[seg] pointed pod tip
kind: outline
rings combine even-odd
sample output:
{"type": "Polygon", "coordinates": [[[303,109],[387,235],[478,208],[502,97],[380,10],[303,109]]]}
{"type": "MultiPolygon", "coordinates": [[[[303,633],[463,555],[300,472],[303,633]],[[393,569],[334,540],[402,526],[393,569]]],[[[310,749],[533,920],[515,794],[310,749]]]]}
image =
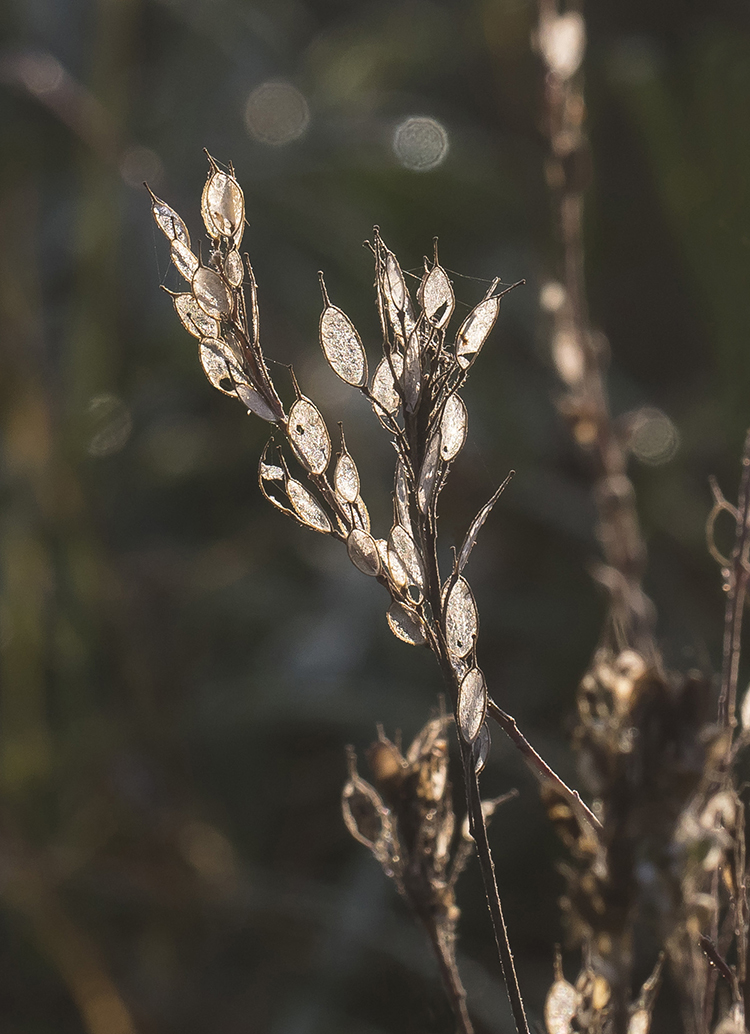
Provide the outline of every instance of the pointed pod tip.
{"type": "Polygon", "coordinates": [[[324,303],[327,307],[331,305],[324,279],[324,272],[320,270],[318,271],[319,283],[324,303]]]}

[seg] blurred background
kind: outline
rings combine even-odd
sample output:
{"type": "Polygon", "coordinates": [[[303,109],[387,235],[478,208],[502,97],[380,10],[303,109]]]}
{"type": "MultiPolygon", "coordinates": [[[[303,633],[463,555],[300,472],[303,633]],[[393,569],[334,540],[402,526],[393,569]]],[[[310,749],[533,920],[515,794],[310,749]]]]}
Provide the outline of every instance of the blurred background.
{"type": "MultiPolygon", "coordinates": [[[[342,419],[378,535],[389,527],[392,453],[368,406],[330,372],[317,345],[318,270],[375,355],[378,342],[371,257],[362,244],[376,222],[406,269],[418,270],[438,234],[442,264],[453,272],[460,315],[478,301],[491,277],[528,281],[510,296],[466,391],[470,437],[441,501],[443,544],[460,542],[468,522],[512,466],[519,472],[482,534],[469,570],[483,620],[478,655],[495,695],[563,776],[576,780],[568,739],[575,686],[598,639],[605,603],[586,572],[596,553],[587,473],[552,402],[560,389],[549,358],[549,322],[538,301],[559,260],[544,173],[541,66],[529,43],[537,13],[531,0],[8,0],[0,11],[0,397],[2,436],[0,538],[0,1028],[4,1034],[447,1034],[453,1028],[428,947],[369,853],[348,836],[339,813],[347,742],[362,752],[380,722],[409,741],[431,713],[441,687],[433,658],[392,638],[384,621],[385,591],[356,572],[341,548],[273,512],[257,490],[256,468],[269,428],[211,388],[160,284],[172,284],[166,241],[152,226],[143,180],[179,211],[199,238],[199,199],[207,168],[201,148],[234,165],[247,197],[247,248],[259,280],[262,338],[268,360],[293,362],[303,390],[319,404],[331,428],[342,419]]],[[[598,2],[590,5],[585,73],[594,176],[587,200],[587,280],[592,319],[612,344],[610,385],[615,413],[650,407],[632,471],[651,557],[647,587],[659,610],[659,639],[672,666],[717,670],[723,613],[719,574],[704,547],[711,472],[733,499],[744,432],[750,420],[750,13],[744,0],[598,2]]],[[[539,1022],[559,926],[560,852],[527,773],[498,733],[483,784],[488,795],[519,788],[490,830],[520,974],[533,1021],[539,1022]]],[[[479,1031],[511,1031],[475,865],[458,886],[464,914],[459,959],[479,1031]]]]}

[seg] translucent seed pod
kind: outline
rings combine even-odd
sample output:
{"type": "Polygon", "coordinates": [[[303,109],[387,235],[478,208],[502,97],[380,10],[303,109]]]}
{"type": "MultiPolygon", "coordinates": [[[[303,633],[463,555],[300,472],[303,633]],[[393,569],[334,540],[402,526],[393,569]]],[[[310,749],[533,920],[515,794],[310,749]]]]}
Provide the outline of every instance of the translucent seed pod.
{"type": "Polygon", "coordinates": [[[423,564],[418,550],[412,538],[404,528],[397,524],[391,530],[388,542],[388,564],[393,583],[400,589],[414,587],[419,590],[420,598],[424,591],[425,585],[425,576],[423,564]]]}
{"type": "Polygon", "coordinates": [[[249,413],[256,415],[265,420],[272,423],[278,423],[278,416],[274,410],[256,388],[247,382],[237,384],[236,391],[237,395],[246,407],[249,413]]]}
{"type": "Polygon", "coordinates": [[[383,836],[385,822],[387,818],[387,810],[376,790],[369,784],[357,776],[346,781],[342,795],[342,807],[345,823],[352,836],[373,851],[383,836]]]}
{"type": "Polygon", "coordinates": [[[332,529],[331,523],[327,514],[315,498],[306,490],[302,484],[291,477],[286,484],[286,491],[293,508],[300,522],[322,533],[330,533],[332,529]]]}
{"type": "Polygon", "coordinates": [[[455,307],[455,296],[449,279],[445,271],[437,263],[424,277],[420,286],[419,295],[419,302],[428,320],[440,329],[444,328],[449,322],[455,307]]]}
{"type": "Polygon", "coordinates": [[[485,721],[482,725],[476,739],[473,744],[472,751],[476,774],[480,774],[483,770],[485,766],[489,755],[491,744],[491,738],[487,722],[485,721]]]}
{"type": "Polygon", "coordinates": [[[191,284],[193,278],[199,267],[199,261],[196,255],[181,241],[176,239],[172,242],[171,249],[171,256],[173,264],[182,277],[191,284]]]}
{"type": "Polygon", "coordinates": [[[236,288],[242,284],[244,277],[244,266],[241,255],[237,249],[233,248],[228,252],[224,261],[224,274],[231,287],[236,288]]]}
{"type": "Polygon", "coordinates": [[[451,654],[459,658],[465,658],[472,650],[478,633],[478,613],[472,592],[468,583],[463,577],[459,577],[451,589],[445,605],[444,627],[448,648],[451,654]]]}
{"type": "Polygon", "coordinates": [[[457,717],[459,730],[465,742],[472,744],[477,737],[485,719],[487,707],[487,692],[485,679],[483,674],[479,668],[473,667],[462,679],[459,689],[457,705],[457,717]]]}
{"type": "Polygon", "coordinates": [[[216,338],[206,338],[200,342],[199,357],[206,377],[213,386],[225,394],[237,397],[236,386],[247,379],[238,364],[235,356],[223,340],[216,338]]]}
{"type": "Polygon", "coordinates": [[[375,542],[380,560],[381,570],[388,571],[388,544],[386,540],[378,538],[375,542]]]}
{"type": "Polygon", "coordinates": [[[360,480],[356,465],[350,454],[345,450],[338,458],[334,471],[334,487],[337,495],[347,503],[354,504],[360,492],[360,480]]]}
{"type": "Polygon", "coordinates": [[[353,505],[353,513],[355,524],[363,530],[369,533],[371,530],[371,526],[368,508],[359,494],[353,505]]]}
{"type": "Polygon", "coordinates": [[[201,198],[201,212],[208,236],[216,240],[221,237],[233,239],[235,247],[239,247],[244,227],[244,197],[241,189],[235,178],[226,174],[214,166],[206,182],[201,198]]]}
{"type": "Polygon", "coordinates": [[[200,306],[210,317],[217,319],[225,318],[231,314],[233,307],[232,295],[226,283],[218,273],[208,267],[200,267],[194,275],[192,282],[193,295],[200,306]]]}
{"type": "Polygon", "coordinates": [[[319,329],[321,347],[329,364],[333,370],[344,382],[357,387],[361,387],[366,384],[368,375],[367,361],[365,351],[358,333],[348,316],[340,309],[329,304],[321,315],[319,329]]]}
{"type": "Polygon", "coordinates": [[[462,369],[467,369],[473,362],[484,344],[496,321],[500,308],[500,298],[488,298],[479,303],[469,314],[459,329],[456,338],[456,354],[459,365],[462,369]]]}
{"type": "Polygon", "coordinates": [[[258,483],[263,496],[275,507],[293,518],[297,519],[297,514],[290,508],[286,488],[288,477],[286,470],[276,464],[267,462],[266,459],[271,449],[270,441],[266,446],[261,457],[258,470],[258,483]]]}
{"type": "Polygon", "coordinates": [[[411,520],[409,508],[408,485],[405,470],[403,463],[399,460],[396,468],[394,498],[394,520],[411,534],[412,528],[411,520]]]}
{"type": "Polygon", "coordinates": [[[377,576],[380,572],[380,558],[376,541],[367,532],[354,528],[347,538],[347,550],[352,563],[363,573],[370,576],[377,576]]]}
{"type": "Polygon", "coordinates": [[[546,999],[544,1012],[547,1034],[572,1034],[572,1022],[581,999],[579,992],[567,981],[561,975],[555,980],[550,989],[546,999]]]}
{"type": "Polygon", "coordinates": [[[153,202],[151,211],[155,222],[170,242],[178,241],[190,249],[190,237],[186,225],[179,215],[168,205],[159,199],[152,193],[153,202]]]}
{"type": "Polygon", "coordinates": [[[321,475],[327,469],[331,455],[331,441],[324,421],[316,406],[308,399],[300,396],[290,410],[287,428],[290,441],[299,460],[308,472],[321,475]]]}
{"type": "Polygon", "coordinates": [[[196,338],[217,338],[219,334],[219,322],[209,316],[205,312],[198,304],[192,294],[178,294],[173,296],[173,303],[181,322],[187,331],[196,338]]]}
{"type": "MultiPolygon", "coordinates": [[[[388,357],[384,357],[379,364],[375,371],[370,389],[373,397],[387,413],[393,414],[397,412],[401,403],[401,398],[395,384],[388,357]]],[[[391,360],[397,379],[402,382],[404,368],[404,359],[400,353],[394,352],[391,356],[391,360]]]]}
{"type": "Polygon", "coordinates": [[[441,434],[439,430],[430,439],[420,472],[417,491],[417,500],[421,512],[427,514],[432,503],[441,456],[441,434]]]}
{"type": "Polygon", "coordinates": [[[465,405],[460,397],[454,393],[447,398],[441,420],[441,457],[444,462],[450,462],[458,455],[465,443],[468,430],[468,414],[465,405]]]}
{"type": "Polygon", "coordinates": [[[406,348],[403,379],[404,383],[404,394],[406,411],[412,413],[417,409],[422,386],[422,372],[421,347],[418,334],[415,329],[410,336],[406,348]]]}
{"type": "Polygon", "coordinates": [[[423,645],[425,640],[420,619],[416,612],[407,608],[399,602],[393,602],[387,613],[387,619],[390,629],[396,637],[411,645],[423,645]]]}

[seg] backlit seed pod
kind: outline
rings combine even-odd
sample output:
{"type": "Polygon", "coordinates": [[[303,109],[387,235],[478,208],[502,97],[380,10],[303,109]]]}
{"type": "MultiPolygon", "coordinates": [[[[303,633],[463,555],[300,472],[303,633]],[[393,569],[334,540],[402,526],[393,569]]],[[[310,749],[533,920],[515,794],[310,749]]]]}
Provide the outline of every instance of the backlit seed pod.
{"type": "Polygon", "coordinates": [[[206,314],[216,319],[226,318],[232,312],[233,302],[231,293],[225,282],[219,274],[208,267],[199,267],[193,277],[192,284],[194,297],[206,314]]]}
{"type": "Polygon", "coordinates": [[[188,248],[190,247],[190,237],[186,225],[178,214],[168,205],[159,199],[152,193],[153,202],[151,211],[155,222],[170,242],[178,241],[188,248]]]}
{"type": "Polygon", "coordinates": [[[178,294],[173,296],[173,304],[184,327],[192,335],[200,339],[207,338],[216,338],[219,334],[219,325],[218,321],[208,316],[198,304],[192,294],[178,294]]]}
{"type": "Polygon", "coordinates": [[[472,651],[478,631],[478,615],[472,592],[468,583],[463,577],[459,577],[451,589],[445,605],[444,627],[448,648],[451,654],[458,658],[464,658],[472,651]]]}
{"type": "MultiPolygon", "coordinates": [[[[373,397],[387,413],[393,414],[397,412],[400,406],[401,398],[394,382],[391,364],[400,383],[403,377],[404,360],[401,354],[394,352],[391,356],[391,362],[386,356],[382,359],[375,371],[371,386],[371,393],[373,397]]],[[[378,406],[373,408],[378,412],[378,406]]]]}
{"type": "Polygon", "coordinates": [[[420,619],[416,612],[407,608],[399,602],[393,602],[387,613],[387,619],[390,629],[396,637],[411,645],[424,645],[425,639],[420,619]]]}
{"type": "Polygon", "coordinates": [[[455,306],[455,296],[449,279],[443,268],[436,264],[424,277],[420,286],[419,295],[419,302],[428,320],[440,329],[444,328],[449,322],[455,306]]]}
{"type": "Polygon", "coordinates": [[[327,469],[331,454],[331,441],[324,420],[315,405],[304,397],[299,397],[290,410],[287,429],[290,441],[298,458],[307,471],[314,474],[321,474],[327,469]]]}
{"type": "Polygon", "coordinates": [[[342,380],[351,385],[361,387],[367,382],[368,371],[365,351],[358,333],[351,321],[342,310],[332,305],[328,305],[321,314],[319,330],[321,346],[328,362],[333,370],[342,380]]]}
{"type": "Polygon", "coordinates": [[[491,745],[491,739],[487,721],[482,724],[476,739],[473,744],[472,752],[476,774],[480,774],[484,768],[488,757],[491,745]]]}
{"type": "Polygon", "coordinates": [[[487,707],[487,691],[484,676],[479,668],[474,667],[465,675],[460,684],[457,705],[457,717],[459,730],[465,742],[472,744],[477,737],[485,718],[487,707]]]}
{"type": "Polygon", "coordinates": [[[412,528],[409,510],[408,487],[405,470],[402,462],[399,460],[397,464],[395,480],[394,503],[394,515],[395,521],[403,527],[411,534],[412,528]]]}
{"type": "Polygon", "coordinates": [[[363,530],[369,533],[371,530],[370,518],[368,509],[360,494],[352,505],[353,515],[355,524],[363,530]]]}
{"type": "Polygon", "coordinates": [[[416,410],[419,400],[422,384],[422,373],[421,348],[418,333],[416,328],[410,336],[406,348],[403,379],[406,411],[410,414],[416,410]]]}
{"type": "Polygon", "coordinates": [[[221,339],[215,338],[208,338],[201,340],[199,354],[200,360],[207,378],[214,387],[230,396],[236,396],[236,386],[247,379],[239,366],[233,353],[221,339]]]}
{"type": "Polygon", "coordinates": [[[190,249],[190,248],[179,240],[175,239],[172,243],[171,248],[171,257],[174,265],[177,270],[186,281],[191,282],[199,266],[199,262],[197,257],[190,249]]]}
{"type": "Polygon", "coordinates": [[[239,252],[235,247],[228,252],[224,261],[224,274],[228,283],[235,288],[239,287],[242,283],[244,276],[244,265],[239,252]]]}
{"type": "Polygon", "coordinates": [[[419,476],[417,495],[418,504],[422,513],[427,514],[430,508],[435,490],[441,455],[441,435],[439,431],[432,436],[428,446],[419,476]]]}
{"type": "Polygon", "coordinates": [[[356,465],[348,452],[344,450],[338,458],[334,471],[334,487],[337,495],[344,501],[351,504],[355,502],[360,492],[360,481],[356,465]]]}
{"type": "Polygon", "coordinates": [[[500,308],[500,298],[483,299],[471,312],[460,327],[456,337],[456,354],[459,365],[462,369],[467,369],[473,362],[486,340],[496,321],[500,308]]]}
{"type": "Polygon", "coordinates": [[[348,554],[354,565],[363,573],[370,576],[377,576],[380,572],[380,558],[376,542],[367,532],[354,528],[347,538],[347,548],[348,554]]]}
{"type": "Polygon", "coordinates": [[[328,516],[316,499],[306,490],[302,484],[291,477],[286,484],[286,491],[293,508],[300,522],[322,533],[330,533],[332,529],[328,516]]]}
{"type": "Polygon", "coordinates": [[[402,526],[397,524],[391,530],[388,542],[388,564],[393,583],[399,588],[414,587],[418,589],[421,595],[425,587],[425,576],[423,564],[418,550],[413,540],[409,534],[402,526]]]}
{"type": "Polygon", "coordinates": [[[214,168],[208,178],[203,191],[201,202],[201,212],[208,235],[215,240],[221,237],[233,239],[235,247],[238,247],[242,236],[244,220],[244,196],[238,183],[234,177],[214,168]]]}
{"type": "Polygon", "coordinates": [[[444,462],[450,462],[456,457],[463,447],[466,441],[468,426],[468,415],[465,405],[460,397],[454,393],[446,401],[441,420],[441,457],[444,462]]]}

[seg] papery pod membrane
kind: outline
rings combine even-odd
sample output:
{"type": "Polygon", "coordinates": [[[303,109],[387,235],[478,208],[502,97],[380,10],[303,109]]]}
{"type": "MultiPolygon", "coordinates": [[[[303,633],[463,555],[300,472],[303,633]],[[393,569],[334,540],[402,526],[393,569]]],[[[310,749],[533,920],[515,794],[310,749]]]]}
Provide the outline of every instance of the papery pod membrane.
{"type": "Polygon", "coordinates": [[[331,441],[324,421],[316,406],[306,398],[300,396],[290,409],[287,428],[289,437],[298,458],[307,471],[314,474],[322,474],[327,469],[331,455],[331,441]]]}
{"type": "Polygon", "coordinates": [[[471,365],[484,344],[496,321],[500,308],[500,298],[490,298],[484,300],[477,305],[467,317],[459,329],[456,338],[456,353],[458,364],[462,369],[466,369],[471,365]]]}
{"type": "Polygon", "coordinates": [[[200,339],[207,338],[217,338],[219,334],[219,322],[206,314],[196,301],[192,294],[178,294],[173,296],[173,304],[184,327],[192,335],[200,339]]]}
{"type": "Polygon", "coordinates": [[[241,285],[244,278],[244,265],[239,252],[235,247],[228,252],[224,261],[224,274],[228,283],[235,288],[241,285]]]}
{"type": "Polygon", "coordinates": [[[447,750],[447,741],[445,733],[447,727],[453,720],[452,716],[444,715],[432,719],[421,729],[410,745],[406,755],[406,761],[409,766],[413,766],[419,763],[425,757],[438,750],[447,750]]]}
{"type": "Polygon", "coordinates": [[[456,457],[465,444],[468,428],[468,413],[462,399],[455,393],[447,398],[440,423],[441,443],[440,456],[444,462],[450,462],[456,457]]]}
{"type": "Polygon", "coordinates": [[[474,742],[478,735],[485,719],[487,707],[487,691],[484,676],[480,669],[475,667],[469,670],[460,683],[457,705],[457,719],[459,730],[465,742],[470,744],[474,742]]]}
{"type": "Polygon", "coordinates": [[[360,337],[351,321],[342,310],[332,305],[328,305],[321,314],[319,330],[321,347],[329,364],[333,370],[344,382],[357,387],[361,387],[366,384],[368,375],[367,359],[360,337]]]}
{"type": "Polygon", "coordinates": [[[431,505],[435,489],[435,484],[441,457],[441,435],[438,431],[430,440],[420,472],[417,493],[418,506],[423,514],[428,514],[431,505]]]}
{"type": "MultiPolygon", "coordinates": [[[[651,1016],[648,1010],[644,1008],[638,1009],[631,1015],[628,1025],[627,1034],[649,1034],[651,1022],[651,1016]]],[[[743,1025],[738,1029],[742,1030],[743,1025]]]]}
{"type": "Polygon", "coordinates": [[[469,584],[463,577],[459,577],[451,589],[445,604],[444,613],[444,625],[447,644],[450,653],[459,658],[463,658],[472,651],[478,632],[478,617],[476,605],[469,584]]]}
{"type": "Polygon", "coordinates": [[[229,316],[233,307],[233,300],[229,289],[220,275],[208,267],[203,266],[199,268],[193,277],[192,283],[193,295],[200,306],[209,317],[220,319],[229,316]]]}
{"type": "Polygon", "coordinates": [[[358,527],[369,533],[371,529],[370,519],[368,509],[360,494],[352,505],[355,522],[358,527]]]}
{"type": "Polygon", "coordinates": [[[347,538],[347,550],[352,563],[364,574],[376,577],[380,572],[380,558],[376,541],[367,532],[354,528],[347,538]]]}
{"type": "Polygon", "coordinates": [[[383,836],[386,817],[388,812],[378,792],[368,783],[355,774],[345,785],[342,792],[342,807],[345,824],[353,837],[372,850],[383,836]]]}
{"type": "Polygon", "coordinates": [[[208,338],[202,340],[200,344],[199,355],[202,366],[208,380],[213,386],[227,395],[237,397],[236,389],[237,384],[246,382],[246,378],[236,361],[236,357],[223,340],[216,338],[208,338]]]}
{"type": "Polygon", "coordinates": [[[409,509],[408,484],[403,463],[399,460],[396,468],[394,498],[394,514],[396,522],[404,528],[411,534],[412,528],[411,519],[409,509]]]}
{"type": "Polygon", "coordinates": [[[334,487],[337,495],[347,503],[354,504],[360,492],[360,480],[356,465],[350,454],[345,451],[338,457],[334,471],[334,487]]]}
{"type": "Polygon", "coordinates": [[[421,348],[418,334],[415,329],[409,337],[405,355],[403,380],[404,386],[404,394],[406,411],[410,413],[414,412],[418,405],[422,384],[422,373],[421,348]]]}
{"type": "Polygon", "coordinates": [[[378,538],[374,540],[377,548],[380,561],[381,569],[387,572],[388,568],[388,544],[386,540],[378,538]]]}
{"type": "Polygon", "coordinates": [[[552,985],[546,999],[544,1012],[547,1034],[572,1034],[572,1022],[581,999],[579,992],[570,983],[563,979],[556,979],[552,985]]]}
{"type": "Polygon", "coordinates": [[[437,263],[424,277],[420,286],[419,297],[420,304],[428,320],[440,329],[444,328],[448,324],[455,307],[455,296],[449,279],[445,271],[437,263]]]}
{"type": "Polygon", "coordinates": [[[172,242],[171,249],[171,256],[173,264],[182,277],[190,283],[199,267],[199,261],[196,255],[181,241],[176,239],[172,242]]]}
{"type": "Polygon", "coordinates": [[[411,645],[423,645],[425,641],[420,620],[416,612],[409,610],[400,603],[394,601],[387,613],[387,619],[390,629],[396,637],[411,645]]]}
{"type": "MultiPolygon", "coordinates": [[[[384,357],[378,365],[373,376],[370,392],[373,397],[387,413],[393,414],[397,412],[401,404],[401,398],[395,384],[388,357],[384,357]]],[[[400,353],[394,352],[391,356],[391,361],[398,380],[402,382],[404,367],[404,359],[400,353]]]]}
{"type": "Polygon", "coordinates": [[[491,738],[487,722],[485,721],[482,725],[472,747],[472,751],[475,769],[477,775],[481,773],[485,766],[489,755],[491,744],[491,738]]]}
{"type": "Polygon", "coordinates": [[[328,516],[316,499],[306,490],[302,484],[291,477],[286,484],[286,492],[297,516],[301,523],[322,533],[329,533],[333,530],[328,516]]]}
{"type": "Polygon", "coordinates": [[[190,237],[186,225],[179,215],[168,205],[159,199],[152,193],[153,202],[151,211],[155,222],[170,242],[178,241],[188,248],[190,247],[190,237]]]}
{"type": "Polygon", "coordinates": [[[264,497],[275,507],[293,518],[297,519],[296,513],[287,504],[288,500],[285,489],[288,479],[288,474],[281,466],[265,461],[271,447],[270,441],[264,449],[259,463],[258,476],[259,486],[264,497]],[[280,482],[284,490],[283,496],[276,486],[275,482],[280,482]]]}
{"type": "Polygon", "coordinates": [[[232,238],[236,247],[238,247],[242,236],[244,224],[244,196],[236,179],[215,168],[209,176],[203,190],[201,202],[201,212],[208,235],[215,240],[221,237],[232,238]]]}
{"type": "Polygon", "coordinates": [[[407,338],[414,328],[415,322],[413,306],[411,300],[401,268],[394,254],[385,249],[385,257],[382,280],[382,289],[385,297],[388,316],[396,339],[402,343],[404,339],[404,331],[407,338]]]}
{"type": "Polygon", "coordinates": [[[414,541],[406,530],[399,525],[394,525],[389,536],[388,547],[388,555],[389,569],[394,582],[399,587],[416,586],[423,593],[425,585],[425,576],[422,561],[414,541]]]}
{"type": "Polygon", "coordinates": [[[246,382],[237,384],[236,391],[237,395],[250,412],[269,422],[277,423],[278,419],[277,415],[262,395],[250,384],[246,382]]]}

